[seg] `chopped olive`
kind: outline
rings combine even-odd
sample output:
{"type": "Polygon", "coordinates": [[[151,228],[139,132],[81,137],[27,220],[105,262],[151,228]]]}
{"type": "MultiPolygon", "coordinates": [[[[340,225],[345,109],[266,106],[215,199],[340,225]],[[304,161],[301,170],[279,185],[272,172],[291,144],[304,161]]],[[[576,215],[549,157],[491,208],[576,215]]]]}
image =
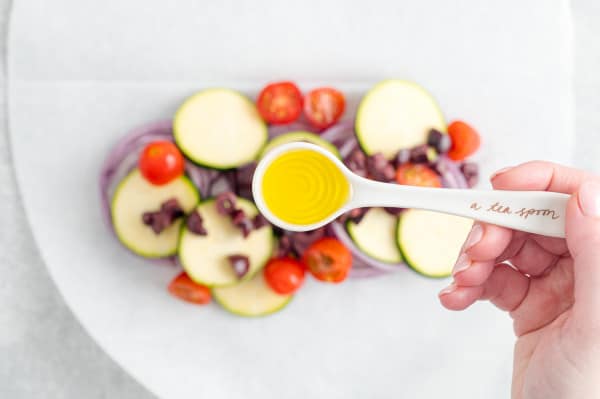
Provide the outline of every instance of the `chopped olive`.
{"type": "Polygon", "coordinates": [[[166,213],[172,217],[174,219],[184,216],[185,213],[180,205],[178,200],[175,198],[171,198],[163,203],[160,208],[162,212],[166,213]]]}
{"type": "Polygon", "coordinates": [[[435,129],[431,129],[428,135],[427,144],[432,147],[440,154],[447,153],[451,146],[451,139],[449,135],[441,133],[441,132],[435,129]]]}
{"type": "Polygon", "coordinates": [[[148,225],[152,229],[155,234],[159,234],[171,225],[173,221],[169,215],[162,212],[159,211],[155,212],[145,212],[142,217],[144,224],[148,225]]]}
{"type": "Polygon", "coordinates": [[[195,210],[188,216],[186,224],[188,230],[194,234],[203,236],[207,235],[207,231],[203,224],[203,219],[198,211],[195,210]]]}
{"type": "Polygon", "coordinates": [[[437,159],[438,155],[435,150],[431,147],[427,145],[419,145],[421,146],[414,147],[411,151],[410,162],[415,163],[433,163],[437,159]]]}
{"type": "Polygon", "coordinates": [[[231,267],[238,278],[242,278],[248,273],[250,266],[249,259],[247,256],[240,254],[235,254],[227,257],[231,267]]]}
{"type": "Polygon", "coordinates": [[[372,156],[368,158],[366,164],[367,170],[369,177],[375,180],[384,182],[388,182],[394,180],[395,176],[395,170],[393,166],[385,157],[382,153],[377,153],[372,156]]]}
{"type": "Polygon", "coordinates": [[[218,212],[222,215],[231,215],[235,211],[235,207],[237,198],[236,198],[235,194],[230,191],[226,191],[218,195],[215,200],[216,208],[218,212]]]}
{"type": "Polygon", "coordinates": [[[247,216],[243,210],[239,209],[235,209],[231,214],[232,222],[242,233],[245,239],[251,232],[254,228],[253,221],[247,216]]]}
{"type": "Polygon", "coordinates": [[[363,151],[360,149],[356,149],[347,156],[344,160],[345,165],[353,172],[363,177],[367,177],[367,170],[366,166],[367,158],[363,151]]]}
{"type": "Polygon", "coordinates": [[[156,211],[147,211],[142,214],[142,219],[143,223],[151,228],[155,234],[159,234],[174,223],[180,217],[184,216],[184,212],[176,198],[172,198],[162,203],[160,209],[156,211]]]}
{"type": "Polygon", "coordinates": [[[258,230],[259,229],[265,226],[269,225],[269,223],[265,217],[260,213],[259,213],[252,219],[254,229],[258,230]]]}
{"type": "Polygon", "coordinates": [[[215,205],[218,213],[225,216],[229,216],[233,225],[240,230],[245,238],[254,230],[269,225],[268,221],[260,214],[257,214],[254,218],[250,218],[243,210],[236,207],[237,198],[233,192],[227,191],[229,192],[224,192],[218,195],[215,200],[215,205]]]}
{"type": "Polygon", "coordinates": [[[353,222],[353,223],[358,224],[360,223],[364,216],[370,208],[355,208],[348,212],[348,219],[353,222]]]}
{"type": "Polygon", "coordinates": [[[393,216],[397,216],[405,209],[401,208],[386,207],[384,208],[383,208],[387,213],[393,216]]]}

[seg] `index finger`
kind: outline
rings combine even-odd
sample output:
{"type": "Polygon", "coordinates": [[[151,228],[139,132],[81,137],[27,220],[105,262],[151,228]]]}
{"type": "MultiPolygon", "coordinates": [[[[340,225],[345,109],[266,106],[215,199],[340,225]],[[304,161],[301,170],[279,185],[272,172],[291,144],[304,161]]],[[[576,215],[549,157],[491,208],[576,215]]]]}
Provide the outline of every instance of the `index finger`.
{"type": "Polygon", "coordinates": [[[503,190],[515,190],[519,191],[528,190],[535,190],[556,192],[568,194],[573,194],[584,180],[591,178],[591,175],[581,170],[545,161],[531,161],[511,168],[503,169],[490,177],[494,189],[503,190]]]}

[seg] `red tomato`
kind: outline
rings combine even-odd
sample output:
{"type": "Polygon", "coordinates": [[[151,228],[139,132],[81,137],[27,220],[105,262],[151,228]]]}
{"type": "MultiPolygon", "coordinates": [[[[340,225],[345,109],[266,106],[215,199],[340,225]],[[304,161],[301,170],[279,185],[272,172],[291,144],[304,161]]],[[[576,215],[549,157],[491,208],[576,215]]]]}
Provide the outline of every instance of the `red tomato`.
{"type": "Polygon", "coordinates": [[[480,136],[474,128],[462,121],[453,121],[448,127],[448,133],[452,141],[451,147],[448,153],[448,157],[456,161],[460,161],[476,152],[480,145],[480,136]]]}
{"type": "Polygon", "coordinates": [[[207,304],[211,302],[211,292],[209,288],[203,285],[193,282],[185,272],[181,272],[168,286],[168,291],[173,295],[185,301],[196,304],[207,304]]]}
{"type": "Polygon", "coordinates": [[[168,183],[183,174],[185,166],[185,162],[181,153],[175,144],[169,141],[156,141],[148,144],[141,153],[138,164],[142,175],[151,183],[155,185],[163,185],[168,183]]]}
{"type": "Polygon", "coordinates": [[[257,101],[257,107],[260,114],[267,123],[272,124],[286,124],[295,121],[300,116],[302,109],[302,95],[298,87],[293,82],[284,81],[269,84],[260,92],[257,101]]]}
{"type": "Polygon", "coordinates": [[[340,91],[327,87],[313,89],[306,95],[304,105],[304,112],[307,118],[312,125],[319,129],[324,129],[331,126],[337,122],[345,111],[345,97],[340,91]]]}
{"type": "Polygon", "coordinates": [[[418,164],[406,163],[398,168],[396,172],[396,182],[403,185],[407,185],[427,187],[442,187],[440,176],[433,170],[429,167],[423,164],[418,164]]]}
{"type": "Polygon", "coordinates": [[[302,258],[303,262],[314,277],[321,281],[336,283],[343,281],[347,277],[352,265],[352,255],[348,248],[343,245],[339,240],[331,237],[324,237],[314,242],[304,253],[302,258]]]}
{"type": "Polygon", "coordinates": [[[303,284],[305,275],[304,266],[297,260],[290,258],[277,258],[269,260],[264,270],[264,277],[269,286],[277,293],[283,295],[291,294],[298,290],[303,284]]]}

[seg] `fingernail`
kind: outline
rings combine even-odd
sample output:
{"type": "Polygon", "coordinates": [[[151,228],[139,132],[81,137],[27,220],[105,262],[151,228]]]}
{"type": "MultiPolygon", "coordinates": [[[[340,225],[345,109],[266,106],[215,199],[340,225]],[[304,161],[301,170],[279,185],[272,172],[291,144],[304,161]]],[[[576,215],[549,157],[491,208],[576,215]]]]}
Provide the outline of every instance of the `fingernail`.
{"type": "Polygon", "coordinates": [[[483,230],[482,226],[478,223],[474,223],[470,232],[463,246],[462,251],[463,252],[467,251],[481,240],[483,235],[483,230]]]}
{"type": "Polygon", "coordinates": [[[454,292],[457,287],[455,283],[453,282],[448,286],[440,291],[438,295],[439,296],[441,296],[449,294],[453,292],[454,292]]]}
{"type": "Polygon", "coordinates": [[[600,183],[593,181],[586,181],[582,183],[579,189],[578,196],[578,200],[579,206],[583,214],[587,216],[596,217],[600,217],[600,183]]]}
{"type": "Polygon", "coordinates": [[[514,168],[515,167],[509,166],[511,167],[505,167],[500,169],[495,172],[490,176],[490,180],[492,180],[496,177],[514,168]]]}
{"type": "Polygon", "coordinates": [[[461,272],[469,268],[472,263],[470,257],[464,253],[461,253],[456,262],[453,268],[452,273],[453,276],[460,272],[461,272]]]}

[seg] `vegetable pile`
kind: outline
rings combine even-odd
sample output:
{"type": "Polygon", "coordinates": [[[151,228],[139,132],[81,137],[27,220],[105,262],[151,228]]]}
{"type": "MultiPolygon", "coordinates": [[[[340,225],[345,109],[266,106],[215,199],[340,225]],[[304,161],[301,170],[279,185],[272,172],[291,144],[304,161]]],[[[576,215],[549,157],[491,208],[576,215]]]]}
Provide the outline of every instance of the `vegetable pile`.
{"type": "Polygon", "coordinates": [[[367,178],[388,183],[444,188],[469,188],[477,183],[478,165],[466,160],[480,147],[480,137],[474,128],[460,120],[447,125],[437,104],[429,93],[415,83],[390,79],[378,84],[365,94],[355,115],[342,122],[346,106],[344,94],[331,87],[316,88],[304,94],[293,82],[270,83],[260,92],[255,102],[231,89],[210,89],[199,92],[182,103],[171,121],[152,123],[137,129],[122,139],[109,153],[100,175],[102,210],[107,224],[122,244],[133,253],[155,261],[181,266],[183,270],[168,286],[169,293],[187,302],[203,305],[214,299],[226,310],[242,316],[262,316],[282,309],[302,286],[307,274],[324,283],[341,283],[348,277],[370,277],[396,271],[408,266],[420,274],[431,277],[447,277],[473,221],[467,219],[420,210],[388,208],[354,209],[323,228],[303,233],[286,231],[270,224],[258,211],[252,199],[251,187],[256,161],[280,144],[302,141],[319,145],[341,159],[352,171],[367,178]]]}

